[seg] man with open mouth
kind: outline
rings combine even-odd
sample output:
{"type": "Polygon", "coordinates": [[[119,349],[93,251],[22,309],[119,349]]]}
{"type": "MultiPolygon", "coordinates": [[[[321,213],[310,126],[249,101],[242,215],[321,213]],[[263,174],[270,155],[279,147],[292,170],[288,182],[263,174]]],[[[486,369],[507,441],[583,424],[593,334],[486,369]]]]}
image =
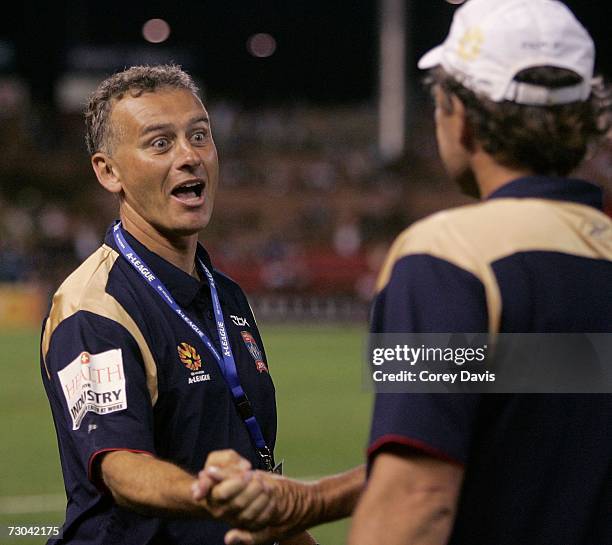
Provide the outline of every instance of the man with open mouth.
{"type": "MultiPolygon", "coordinates": [[[[198,242],[198,235],[210,222],[219,177],[218,160],[209,117],[191,77],[175,65],[133,67],[107,78],[91,96],[85,112],[88,150],[99,184],[119,197],[119,218],[109,229],[103,245],[66,279],[56,293],[43,327],[41,350],[42,375],[55,423],[68,502],[64,527],[52,543],[134,545],[156,544],[221,545],[230,525],[241,520],[209,498],[195,500],[191,489],[209,454],[221,468],[233,461],[242,469],[274,470],[273,451],[276,434],[275,393],[260,335],[247,300],[239,286],[214,268],[205,249],[198,242]]],[[[249,471],[218,485],[217,491],[239,498],[254,529],[262,526],[276,506],[258,473],[249,471]]],[[[312,544],[310,536],[304,533],[283,543],[312,544]]]]}

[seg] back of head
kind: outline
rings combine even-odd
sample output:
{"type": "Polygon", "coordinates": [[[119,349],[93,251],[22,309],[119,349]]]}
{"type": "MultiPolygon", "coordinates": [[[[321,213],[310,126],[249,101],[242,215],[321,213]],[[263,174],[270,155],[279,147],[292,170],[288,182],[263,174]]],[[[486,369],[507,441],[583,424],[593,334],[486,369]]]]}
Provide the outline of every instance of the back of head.
{"type": "Polygon", "coordinates": [[[157,65],[155,66],[134,66],[113,75],[102,81],[98,87],[90,96],[84,113],[86,128],[86,143],[89,153],[93,154],[99,151],[110,151],[114,137],[110,119],[113,105],[128,93],[132,96],[138,96],[144,92],[151,92],[165,87],[188,90],[198,97],[198,88],[191,77],[177,65],[157,65]]]}
{"type": "Polygon", "coordinates": [[[565,175],[578,165],[585,155],[590,142],[607,131],[610,121],[610,93],[601,82],[593,79],[595,48],[590,35],[564,4],[556,0],[470,0],[455,12],[449,35],[443,43],[426,54],[419,62],[419,68],[431,69],[431,82],[438,85],[447,94],[454,94],[464,103],[468,120],[478,142],[500,164],[527,169],[539,174],[565,175]]]}

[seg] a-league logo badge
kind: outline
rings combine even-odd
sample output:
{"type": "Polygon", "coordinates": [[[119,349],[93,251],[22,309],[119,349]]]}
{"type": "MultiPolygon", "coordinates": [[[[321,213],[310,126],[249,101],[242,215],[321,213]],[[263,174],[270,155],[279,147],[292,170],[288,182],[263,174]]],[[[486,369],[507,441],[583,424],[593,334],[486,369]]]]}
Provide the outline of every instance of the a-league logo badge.
{"type": "Polygon", "coordinates": [[[191,371],[198,371],[202,365],[201,356],[197,353],[195,348],[188,344],[184,342],[179,345],[178,344],[177,349],[180,361],[191,371]]]}
{"type": "Polygon", "coordinates": [[[255,361],[256,367],[260,373],[264,372],[268,372],[267,366],[263,360],[263,356],[261,351],[258,346],[254,338],[250,333],[246,331],[242,331],[241,334],[247,348],[249,352],[255,361]]]}

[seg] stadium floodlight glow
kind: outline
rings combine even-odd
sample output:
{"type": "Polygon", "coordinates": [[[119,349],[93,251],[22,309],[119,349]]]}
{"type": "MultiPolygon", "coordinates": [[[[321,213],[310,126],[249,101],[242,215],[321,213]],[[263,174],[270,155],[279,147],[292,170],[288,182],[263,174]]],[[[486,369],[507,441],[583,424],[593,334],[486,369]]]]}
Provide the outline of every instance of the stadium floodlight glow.
{"type": "Polygon", "coordinates": [[[171,31],[169,24],[165,20],[156,18],[146,21],[142,28],[142,33],[145,40],[151,43],[161,43],[168,39],[171,31]]]}
{"type": "Polygon", "coordinates": [[[272,35],[265,33],[258,33],[251,36],[247,41],[247,49],[250,54],[255,57],[262,58],[270,57],[276,50],[276,41],[272,35]]]}

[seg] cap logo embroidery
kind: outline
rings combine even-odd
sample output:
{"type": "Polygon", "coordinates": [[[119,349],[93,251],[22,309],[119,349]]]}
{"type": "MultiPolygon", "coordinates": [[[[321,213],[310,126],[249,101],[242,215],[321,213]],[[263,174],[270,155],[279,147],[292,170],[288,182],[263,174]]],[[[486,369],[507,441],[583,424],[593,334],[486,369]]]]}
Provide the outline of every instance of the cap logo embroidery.
{"type": "Polygon", "coordinates": [[[468,29],[460,39],[458,43],[458,48],[457,52],[460,58],[466,61],[474,61],[480,54],[484,40],[484,36],[481,30],[477,27],[472,28],[468,29]]]}
{"type": "Polygon", "coordinates": [[[191,371],[196,371],[200,369],[202,365],[201,357],[197,352],[195,348],[188,344],[184,342],[177,346],[177,349],[180,361],[191,371]]]}

